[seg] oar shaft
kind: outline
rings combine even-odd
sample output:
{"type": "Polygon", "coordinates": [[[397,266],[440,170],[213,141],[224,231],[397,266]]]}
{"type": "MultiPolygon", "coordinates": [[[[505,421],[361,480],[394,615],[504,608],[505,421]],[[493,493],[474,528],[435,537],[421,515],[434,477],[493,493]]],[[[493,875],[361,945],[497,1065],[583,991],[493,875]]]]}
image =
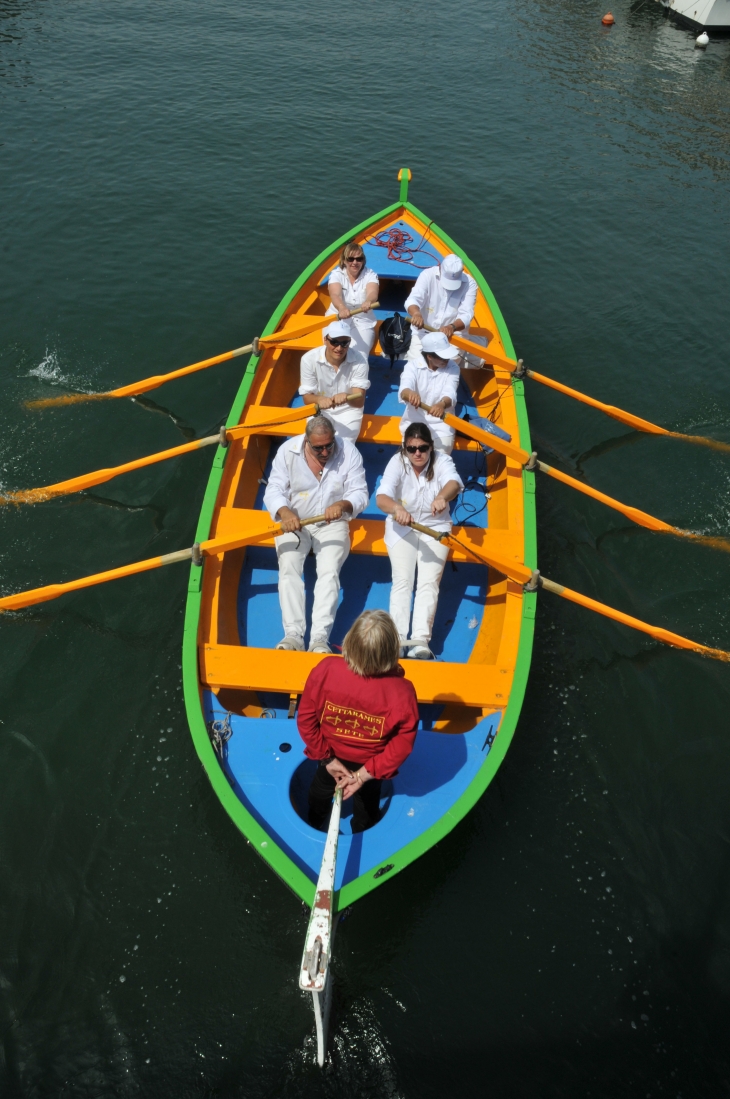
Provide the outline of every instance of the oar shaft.
{"type": "Polygon", "coordinates": [[[700,644],[666,629],[654,626],[548,579],[540,576],[539,581],[540,587],[585,608],[644,633],[668,645],[707,654],[724,661],[730,661],[730,653],[700,644]]]}
{"type": "Polygon", "coordinates": [[[597,500],[624,515],[639,525],[652,530],[682,535],[683,531],[639,509],[627,505],[556,469],[541,461],[536,461],[536,468],[550,477],[570,486],[585,495],[597,500]]]}
{"type": "Polygon", "coordinates": [[[530,569],[518,562],[504,558],[490,550],[486,550],[481,546],[477,548],[463,541],[451,532],[439,531],[412,520],[410,526],[415,530],[431,537],[438,541],[447,540],[473,556],[479,562],[492,567],[498,571],[523,584],[530,580],[532,574],[530,569]]]}
{"type": "MultiPolygon", "coordinates": [[[[600,501],[640,525],[652,530],[667,532],[683,536],[683,531],[634,507],[627,505],[540,461],[536,461],[532,467],[565,484],[585,495],[600,501]]],[[[445,422],[461,433],[517,461],[524,467],[528,464],[530,457],[527,452],[459,418],[447,413],[444,418],[445,422]]],[[[431,413],[432,406],[422,405],[425,411],[431,413]]]]}
{"type": "MultiPolygon", "coordinates": [[[[489,345],[476,344],[454,332],[449,341],[462,349],[475,355],[491,364],[501,366],[512,372],[517,365],[518,361],[500,356],[489,350],[489,345]]],[[[435,332],[440,330],[424,323],[423,329],[428,332],[435,332]]],[[[408,323],[413,323],[409,315],[403,319],[408,323]]]]}
{"type": "MultiPolygon", "coordinates": [[[[77,394],[26,402],[26,408],[44,408],[69,404],[83,403],[87,401],[131,397],[153,390],[171,381],[208,368],[236,357],[252,352],[258,354],[262,348],[275,347],[324,327],[336,319],[336,315],[330,314],[315,318],[303,327],[287,332],[277,332],[265,337],[257,338],[249,344],[164,374],[159,374],[101,394],[77,394]]],[[[364,312],[361,306],[350,311],[353,316],[364,312]]],[[[377,307],[380,302],[374,302],[372,307],[377,307]]]]}
{"type": "MultiPolygon", "coordinates": [[[[267,336],[259,337],[259,344],[264,347],[285,347],[287,342],[303,337],[338,320],[338,314],[334,314],[326,314],[320,317],[314,318],[306,324],[290,330],[279,330],[267,336]]],[[[366,312],[362,307],[356,307],[349,311],[351,317],[366,312]]],[[[379,301],[372,302],[371,308],[379,307],[379,301]]]]}
{"type": "MultiPolygon", "coordinates": [[[[444,418],[444,422],[462,434],[479,442],[514,460],[523,466],[527,464],[530,458],[528,452],[502,439],[498,435],[493,435],[447,412],[444,418]]],[[[433,414],[433,407],[421,402],[420,407],[429,414],[433,414]]]]}
{"type": "Polygon", "coordinates": [[[602,402],[532,370],[527,368],[524,373],[530,378],[544,385],[564,394],[580,402],[595,408],[615,419],[642,432],[660,435],[671,435],[672,433],[661,427],[609,404],[602,402]]]}
{"type": "Polygon", "coordinates": [[[489,350],[489,346],[477,344],[459,335],[456,331],[450,338],[450,342],[462,349],[476,356],[490,364],[500,366],[512,372],[517,365],[516,360],[501,356],[489,350]]]}
{"type": "MultiPolygon", "coordinates": [[[[53,600],[65,594],[114,580],[152,570],[163,566],[193,559],[195,549],[205,556],[212,556],[282,532],[279,523],[271,525],[247,535],[242,535],[232,538],[219,538],[206,541],[192,548],[176,551],[77,579],[73,581],[36,588],[0,598],[0,611],[17,610],[36,604],[53,600]]],[[[325,521],[324,513],[301,521],[302,527],[325,521]]]]}
{"type": "Polygon", "coordinates": [[[220,434],[200,439],[113,467],[102,469],[44,487],[10,493],[0,499],[0,503],[35,503],[84,490],[106,482],[120,475],[176,457],[220,442],[220,434]]]}
{"type": "MultiPolygon", "coordinates": [[[[31,504],[85,490],[129,472],[184,455],[198,449],[221,443],[221,433],[167,449],[114,467],[102,469],[44,487],[8,493],[0,498],[0,503],[31,504]]],[[[317,411],[317,405],[309,404],[278,415],[274,419],[264,420],[254,424],[242,425],[223,430],[226,440],[233,441],[263,431],[267,428],[307,418],[317,411]]]]}
{"type": "Polygon", "coordinates": [[[253,350],[253,344],[249,344],[214,357],[206,359],[168,373],[152,376],[132,384],[109,391],[105,396],[117,398],[132,396],[147,392],[175,379],[197,372],[231,359],[249,353],[253,350]]]}
{"type": "Polygon", "coordinates": [[[0,599],[0,611],[17,610],[40,603],[50,601],[68,593],[132,575],[155,569],[161,566],[182,560],[190,560],[193,551],[189,549],[151,558],[115,569],[105,571],[64,583],[49,585],[4,597],[0,599]]]}

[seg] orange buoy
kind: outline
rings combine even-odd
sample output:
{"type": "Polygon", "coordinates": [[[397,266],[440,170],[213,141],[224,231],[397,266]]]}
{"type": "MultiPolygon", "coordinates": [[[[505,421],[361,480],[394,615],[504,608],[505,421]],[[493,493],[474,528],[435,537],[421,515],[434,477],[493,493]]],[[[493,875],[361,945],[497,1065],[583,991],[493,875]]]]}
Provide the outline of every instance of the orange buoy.
{"type": "Polygon", "coordinates": [[[611,26],[616,22],[611,12],[608,12],[602,19],[602,24],[607,26],[611,26]]]}

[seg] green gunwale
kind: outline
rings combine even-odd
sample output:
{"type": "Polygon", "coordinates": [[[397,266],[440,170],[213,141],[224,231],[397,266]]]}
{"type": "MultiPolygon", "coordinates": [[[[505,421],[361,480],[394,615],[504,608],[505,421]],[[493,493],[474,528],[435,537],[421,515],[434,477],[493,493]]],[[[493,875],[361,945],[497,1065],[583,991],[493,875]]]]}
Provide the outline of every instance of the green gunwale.
{"type": "MultiPolygon", "coordinates": [[[[223,807],[241,832],[280,877],[307,905],[313,903],[314,883],[284,853],[238,800],[219,764],[207,732],[201,706],[197,648],[201,603],[202,569],[191,566],[184,625],[182,674],[186,710],[196,752],[223,807]]],[[[495,742],[471,784],[443,817],[426,832],[388,857],[390,871],[376,879],[377,866],[338,891],[335,907],[343,909],[409,865],[452,830],[481,797],[497,771],[511,743],[522,706],[531,661],[537,595],[526,593],[523,599],[523,618],[512,690],[495,742]]],[[[382,218],[405,208],[428,225],[430,220],[407,200],[407,186],[401,185],[402,202],[395,203],[354,227],[319,254],[301,274],[270,318],[263,335],[273,331],[292,300],[310,276],[338,247],[382,218]]],[[[468,266],[489,303],[507,353],[515,358],[512,342],[501,311],[488,284],[464,251],[432,221],[431,227],[468,266]]],[[[523,471],[525,564],[537,568],[535,474],[523,471]]],[[[227,451],[218,447],[205,493],[195,537],[200,542],[208,538],[227,451]]],[[[228,417],[227,426],[234,426],[240,418],[260,359],[251,355],[228,417]]],[[[523,383],[517,380],[514,384],[521,447],[530,453],[531,447],[523,383]]]]}

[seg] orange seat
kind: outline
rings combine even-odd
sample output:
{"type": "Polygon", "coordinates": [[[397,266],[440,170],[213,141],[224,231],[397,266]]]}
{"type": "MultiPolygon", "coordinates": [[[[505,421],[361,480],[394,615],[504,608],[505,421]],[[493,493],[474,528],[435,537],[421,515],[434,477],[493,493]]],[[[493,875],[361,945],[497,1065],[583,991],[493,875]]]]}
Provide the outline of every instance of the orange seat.
{"type": "MultiPolygon", "coordinates": [[[[400,446],[401,438],[399,426],[400,420],[398,416],[380,416],[365,412],[363,418],[358,442],[370,442],[400,446]]],[[[292,412],[291,408],[281,408],[269,405],[253,405],[248,408],[242,423],[246,425],[255,425],[263,421],[274,419],[279,415],[292,412]]],[[[306,420],[302,419],[281,424],[270,425],[261,429],[261,434],[276,436],[291,436],[304,433],[306,420]]],[[[473,440],[457,435],[454,449],[475,451],[480,449],[480,445],[473,440]]]]}
{"type": "MultiPolygon", "coordinates": [[[[263,649],[233,645],[206,645],[200,647],[200,681],[208,687],[291,694],[302,694],[309,672],[325,657],[320,654],[263,649]]],[[[513,672],[511,668],[472,663],[460,664],[431,661],[406,660],[402,662],[406,677],[414,684],[419,703],[451,703],[479,708],[497,708],[505,706],[510,692],[513,672]]]]}

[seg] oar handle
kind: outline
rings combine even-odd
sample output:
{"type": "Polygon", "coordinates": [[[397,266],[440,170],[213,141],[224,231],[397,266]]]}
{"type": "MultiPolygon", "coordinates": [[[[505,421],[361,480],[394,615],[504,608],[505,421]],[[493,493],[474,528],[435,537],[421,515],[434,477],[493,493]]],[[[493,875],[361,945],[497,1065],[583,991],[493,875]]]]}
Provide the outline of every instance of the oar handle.
{"type": "MultiPolygon", "coordinates": [[[[366,310],[361,306],[359,306],[349,311],[351,316],[362,314],[371,310],[366,310]]],[[[379,301],[375,301],[370,304],[370,309],[379,308],[380,304],[379,301]]],[[[339,316],[336,313],[335,316],[339,316]]]]}
{"type": "Polygon", "coordinates": [[[438,531],[425,525],[412,521],[410,525],[414,530],[429,536],[438,541],[449,538],[449,532],[443,531],[438,531]]]}

